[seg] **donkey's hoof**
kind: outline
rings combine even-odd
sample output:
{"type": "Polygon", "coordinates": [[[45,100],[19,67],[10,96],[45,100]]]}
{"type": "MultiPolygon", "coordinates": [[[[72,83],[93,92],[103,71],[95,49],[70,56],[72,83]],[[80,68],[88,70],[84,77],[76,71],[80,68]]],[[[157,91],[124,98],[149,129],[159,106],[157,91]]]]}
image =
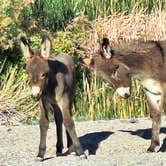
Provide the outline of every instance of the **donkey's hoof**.
{"type": "Polygon", "coordinates": [[[150,146],[147,150],[149,152],[156,152],[154,151],[159,150],[160,143],[159,140],[155,140],[157,141],[153,141],[150,146]]]}
{"type": "Polygon", "coordinates": [[[58,149],[56,152],[56,156],[61,156],[62,154],[62,149],[58,149]]]}
{"type": "Polygon", "coordinates": [[[81,160],[82,159],[87,159],[87,155],[84,153],[79,156],[81,160]]]}
{"type": "Polygon", "coordinates": [[[44,153],[46,152],[40,151],[39,152],[36,158],[37,161],[43,161],[44,159],[44,153]]]}
{"type": "Polygon", "coordinates": [[[83,149],[79,146],[80,147],[77,147],[73,145],[71,145],[68,150],[69,150],[70,155],[71,154],[74,154],[78,156],[85,155],[86,156],[84,153],[83,149]]]}
{"type": "Polygon", "coordinates": [[[155,148],[153,147],[149,147],[147,150],[147,152],[151,153],[154,152],[159,152],[160,150],[160,146],[156,146],[155,148]]]}
{"type": "Polygon", "coordinates": [[[76,155],[78,154],[75,152],[71,152],[70,155],[74,156],[79,156],[80,159],[87,159],[87,155],[84,153],[80,155],[76,155]]]}
{"type": "Polygon", "coordinates": [[[160,150],[160,146],[158,146],[155,148],[155,152],[159,152],[160,150]]]}
{"type": "Polygon", "coordinates": [[[70,152],[70,155],[76,156],[76,152],[70,152]]]}
{"type": "Polygon", "coordinates": [[[84,150],[83,152],[82,148],[77,148],[76,151],[76,155],[80,156],[84,154],[84,150]]]}
{"type": "Polygon", "coordinates": [[[149,153],[155,152],[155,148],[151,146],[147,149],[148,154],[149,153]]]}
{"type": "Polygon", "coordinates": [[[62,153],[56,152],[56,156],[58,157],[64,155],[62,153]]]}
{"type": "Polygon", "coordinates": [[[152,153],[156,151],[153,150],[148,148],[147,151],[147,153],[152,153]]]}
{"type": "Polygon", "coordinates": [[[39,147],[39,149],[37,157],[38,158],[42,160],[44,159],[44,156],[46,151],[46,147],[43,148],[39,147]]]}
{"type": "Polygon", "coordinates": [[[36,162],[40,162],[44,161],[44,156],[43,158],[38,156],[37,156],[35,160],[36,162]]]}

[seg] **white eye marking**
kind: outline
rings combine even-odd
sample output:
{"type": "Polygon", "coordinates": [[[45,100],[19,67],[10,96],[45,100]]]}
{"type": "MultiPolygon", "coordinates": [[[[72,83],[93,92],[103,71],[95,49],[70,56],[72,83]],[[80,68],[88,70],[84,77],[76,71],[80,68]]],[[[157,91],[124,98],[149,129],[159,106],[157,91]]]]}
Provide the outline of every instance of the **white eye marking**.
{"type": "Polygon", "coordinates": [[[130,87],[119,87],[121,88],[117,88],[116,91],[120,96],[125,98],[130,96],[130,87]]]}
{"type": "Polygon", "coordinates": [[[40,87],[38,86],[32,86],[31,90],[31,94],[34,96],[37,96],[40,92],[40,87]]]}

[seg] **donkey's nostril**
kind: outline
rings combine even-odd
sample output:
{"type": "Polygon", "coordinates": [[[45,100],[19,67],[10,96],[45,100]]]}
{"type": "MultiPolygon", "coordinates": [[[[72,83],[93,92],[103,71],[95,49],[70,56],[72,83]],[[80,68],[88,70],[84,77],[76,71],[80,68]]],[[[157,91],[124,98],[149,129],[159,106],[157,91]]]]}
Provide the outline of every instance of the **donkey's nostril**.
{"type": "Polygon", "coordinates": [[[124,98],[128,98],[130,95],[130,87],[119,87],[121,88],[117,88],[116,91],[120,96],[124,98]]]}
{"type": "Polygon", "coordinates": [[[126,93],[125,93],[124,97],[126,98],[130,97],[130,94],[126,93]]]}
{"type": "Polygon", "coordinates": [[[31,98],[32,96],[33,100],[38,101],[40,99],[40,95],[35,96],[31,95],[31,98]]]}

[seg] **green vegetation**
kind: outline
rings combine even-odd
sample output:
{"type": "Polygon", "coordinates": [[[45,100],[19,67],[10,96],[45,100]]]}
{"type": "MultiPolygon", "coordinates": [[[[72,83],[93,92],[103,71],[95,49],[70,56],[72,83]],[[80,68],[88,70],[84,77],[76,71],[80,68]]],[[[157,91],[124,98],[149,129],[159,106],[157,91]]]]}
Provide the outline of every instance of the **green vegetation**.
{"type": "Polygon", "coordinates": [[[74,18],[80,15],[80,14],[84,14],[87,15],[89,20],[93,20],[99,17],[103,17],[111,15],[117,13],[123,12],[126,14],[141,10],[145,10],[147,13],[151,13],[153,11],[160,10],[158,11],[165,10],[166,8],[166,2],[165,2],[161,0],[139,0],[141,1],[133,0],[46,0],[48,1],[42,0],[36,0],[35,2],[28,11],[25,15],[26,17],[28,16],[35,20],[40,21],[40,25],[46,28],[46,27],[52,30],[61,29],[61,28],[65,28],[68,23],[74,18]]]}
{"type": "MultiPolygon", "coordinates": [[[[38,121],[39,113],[38,105],[30,98],[28,88],[28,80],[24,71],[25,65],[25,61],[19,49],[19,40],[20,35],[26,35],[30,40],[34,49],[38,48],[40,41],[40,34],[47,33],[52,37],[53,43],[53,50],[65,52],[74,57],[80,56],[82,53],[75,49],[76,43],[82,43],[90,47],[95,51],[97,44],[102,36],[106,34],[111,40],[113,44],[125,40],[129,41],[133,39],[161,39],[165,35],[164,27],[166,27],[165,18],[166,2],[161,0],[143,0],[139,1],[133,0],[130,1],[122,0],[48,0],[3,0],[0,9],[0,119],[7,109],[12,114],[17,114],[22,121],[30,123],[38,121]]],[[[76,71],[75,76],[77,82],[76,91],[76,97],[73,109],[76,120],[88,120],[120,118],[142,117],[148,114],[146,107],[146,99],[142,90],[137,82],[133,81],[133,94],[129,100],[120,99],[117,95],[89,70],[83,67],[77,62],[77,58],[74,58],[76,62],[75,67],[76,71]]]]}

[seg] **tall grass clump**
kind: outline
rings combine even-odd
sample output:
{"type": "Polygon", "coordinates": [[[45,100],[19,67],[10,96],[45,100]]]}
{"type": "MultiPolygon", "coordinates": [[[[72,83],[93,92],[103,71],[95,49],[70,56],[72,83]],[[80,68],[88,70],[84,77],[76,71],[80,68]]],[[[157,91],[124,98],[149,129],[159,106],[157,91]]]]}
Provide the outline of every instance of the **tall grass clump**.
{"type": "Polygon", "coordinates": [[[38,103],[33,102],[30,95],[28,85],[27,87],[28,82],[27,77],[24,72],[20,73],[18,69],[17,65],[15,66],[10,66],[6,75],[5,79],[3,81],[0,92],[0,124],[17,124],[18,121],[29,123],[35,122],[39,118],[38,113],[38,103]]]}
{"type": "Polygon", "coordinates": [[[31,7],[27,8],[24,12],[24,19],[27,20],[27,18],[36,20],[34,21],[38,23],[38,27],[40,23],[40,25],[45,28],[50,29],[54,31],[58,29],[64,28],[65,30],[66,25],[71,22],[72,19],[82,14],[87,15],[87,16],[89,20],[93,20],[101,17],[102,18],[117,13],[125,13],[126,15],[132,13],[136,11],[144,10],[146,13],[150,14],[151,12],[158,11],[165,11],[166,9],[166,2],[161,0],[139,0],[141,1],[133,0],[128,1],[124,0],[69,0],[46,0],[48,1],[42,0],[35,0],[31,7]]]}

